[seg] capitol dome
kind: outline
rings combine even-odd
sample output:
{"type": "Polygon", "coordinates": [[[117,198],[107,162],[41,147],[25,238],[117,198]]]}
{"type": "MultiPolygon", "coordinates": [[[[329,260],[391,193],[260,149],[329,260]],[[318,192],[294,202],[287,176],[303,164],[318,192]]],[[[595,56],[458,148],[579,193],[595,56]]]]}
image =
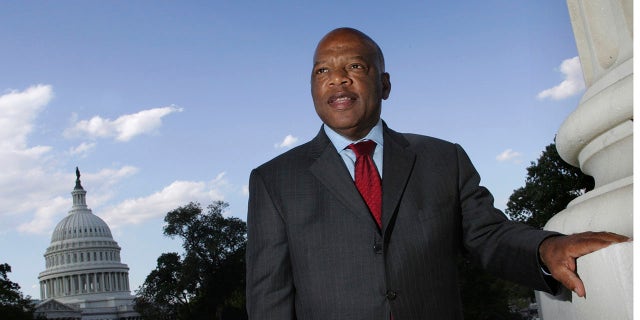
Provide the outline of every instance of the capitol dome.
{"type": "Polygon", "coordinates": [[[108,225],[99,217],[89,212],[84,212],[84,211],[77,214],[70,214],[60,221],[54,230],[51,238],[51,242],[61,241],[74,239],[87,238],[102,238],[113,239],[108,225]]]}
{"type": "Polygon", "coordinates": [[[44,255],[46,268],[39,276],[41,299],[45,301],[35,309],[53,319],[52,312],[75,312],[81,316],[61,317],[67,319],[138,319],[139,315],[132,310],[133,298],[130,293],[129,283],[128,266],[121,262],[120,255],[121,248],[113,238],[109,226],[88,208],[86,202],[86,192],[81,185],[80,172],[76,169],[76,185],[72,192],[73,204],[67,216],[60,221],[55,228],[51,237],[51,242],[44,255]],[[102,314],[97,318],[93,314],[102,314]]]}

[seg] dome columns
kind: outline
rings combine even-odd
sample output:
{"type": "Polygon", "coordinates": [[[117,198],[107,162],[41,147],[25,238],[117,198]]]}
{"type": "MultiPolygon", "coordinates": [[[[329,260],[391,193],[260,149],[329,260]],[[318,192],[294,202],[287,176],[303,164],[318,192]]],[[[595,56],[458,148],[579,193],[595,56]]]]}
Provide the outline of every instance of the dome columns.
{"type": "Polygon", "coordinates": [[[128,277],[128,273],[123,271],[114,271],[110,272],[74,273],[56,275],[50,278],[40,280],[40,291],[42,300],[48,299],[98,293],[117,293],[121,292],[128,295],[130,291],[128,277]]]}

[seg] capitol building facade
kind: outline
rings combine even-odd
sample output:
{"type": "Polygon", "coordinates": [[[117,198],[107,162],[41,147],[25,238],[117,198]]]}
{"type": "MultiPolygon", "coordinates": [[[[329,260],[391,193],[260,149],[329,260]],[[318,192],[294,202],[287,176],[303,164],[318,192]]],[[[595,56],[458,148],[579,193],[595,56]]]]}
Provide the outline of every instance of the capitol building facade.
{"type": "Polygon", "coordinates": [[[81,185],[79,169],[76,169],[76,183],[72,193],[73,205],[67,216],[58,223],[53,232],[50,245],[44,254],[46,268],[39,276],[41,302],[36,307],[35,316],[44,315],[48,319],[71,320],[140,320],[140,316],[133,308],[133,297],[130,293],[128,266],[121,262],[120,253],[121,249],[113,238],[109,226],[99,217],[93,214],[86,204],[86,192],[81,185]]]}

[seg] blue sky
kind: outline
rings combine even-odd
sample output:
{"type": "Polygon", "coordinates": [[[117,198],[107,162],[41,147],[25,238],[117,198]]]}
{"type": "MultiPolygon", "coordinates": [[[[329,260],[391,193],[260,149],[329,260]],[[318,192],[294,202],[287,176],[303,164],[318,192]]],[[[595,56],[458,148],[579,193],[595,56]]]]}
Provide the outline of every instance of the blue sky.
{"type": "Polygon", "coordinates": [[[230,204],[227,214],[245,219],[249,170],[277,155],[312,138],[321,127],[310,98],[309,78],[313,51],[318,40],[331,29],[343,26],[355,27],[370,35],[383,48],[392,84],[391,98],[383,103],[382,117],[394,130],[429,135],[460,143],[468,152],[500,208],[504,208],[511,192],[524,184],[527,167],[553,139],[563,120],[574,110],[583,91],[582,76],[565,1],[429,1],[394,3],[387,1],[342,2],[326,1],[307,4],[296,1],[17,1],[0,3],[0,167],[0,260],[13,266],[9,278],[19,283],[24,293],[39,299],[38,274],[45,269],[43,255],[50,242],[51,231],[70,209],[76,166],[80,168],[89,207],[110,225],[115,239],[122,248],[122,261],[130,267],[131,288],[135,290],[156,264],[156,259],[162,252],[181,251],[178,240],[162,237],[163,217],[168,211],[196,200],[204,205],[221,198],[230,204]]]}

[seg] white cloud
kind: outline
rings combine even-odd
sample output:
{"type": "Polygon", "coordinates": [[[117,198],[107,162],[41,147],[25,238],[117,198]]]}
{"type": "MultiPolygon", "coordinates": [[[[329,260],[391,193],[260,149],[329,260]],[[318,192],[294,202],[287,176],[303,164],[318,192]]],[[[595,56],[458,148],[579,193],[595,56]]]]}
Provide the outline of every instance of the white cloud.
{"type": "Polygon", "coordinates": [[[123,225],[132,224],[139,224],[151,219],[160,219],[164,217],[166,213],[180,206],[182,206],[192,201],[205,204],[215,200],[224,200],[221,190],[228,184],[224,177],[224,172],[209,182],[193,181],[175,181],[161,190],[145,197],[141,197],[133,199],[128,199],[116,205],[101,210],[101,216],[110,227],[117,228],[123,225]]]}
{"type": "Polygon", "coordinates": [[[95,116],[88,120],[83,120],[79,121],[71,128],[65,130],[65,135],[69,137],[78,136],[87,136],[93,138],[114,138],[119,141],[125,142],[130,140],[136,136],[143,134],[149,134],[154,132],[161,126],[163,117],[175,112],[181,112],[184,110],[175,106],[167,106],[145,110],[132,114],[123,115],[114,120],[106,119],[99,116],[95,116]]]}
{"type": "MultiPolygon", "coordinates": [[[[37,178],[27,176],[23,184],[24,191],[17,197],[22,205],[0,203],[0,208],[12,207],[16,210],[15,214],[34,214],[29,217],[23,217],[17,227],[18,232],[37,234],[49,234],[55,225],[72,207],[72,199],[68,194],[74,186],[75,172],[71,170],[67,174],[40,172],[41,176],[37,178]],[[25,186],[32,186],[29,190],[25,186]]],[[[81,179],[83,187],[91,193],[90,206],[98,206],[111,200],[114,196],[114,186],[137,172],[137,167],[125,166],[118,169],[103,169],[96,173],[87,173],[81,172],[81,179]]]]}
{"type": "Polygon", "coordinates": [[[543,99],[550,98],[554,100],[561,100],[575,95],[581,92],[585,87],[581,66],[579,58],[578,56],[565,60],[561,63],[560,72],[564,75],[565,79],[558,85],[540,92],[537,96],[538,99],[543,99]]]}
{"type": "Polygon", "coordinates": [[[70,148],[69,153],[69,154],[73,156],[77,155],[82,157],[86,157],[86,156],[89,152],[95,148],[96,144],[97,143],[91,142],[93,143],[84,142],[82,143],[76,147],[74,147],[70,148]]]}
{"type": "Polygon", "coordinates": [[[47,85],[32,86],[21,92],[13,90],[5,94],[0,96],[0,149],[7,151],[16,151],[21,152],[28,151],[26,147],[27,137],[31,132],[33,127],[33,122],[42,109],[50,102],[53,97],[53,91],[51,86],[47,85]]]}
{"type": "Polygon", "coordinates": [[[520,156],[521,158],[522,154],[511,149],[507,149],[497,156],[496,155],[496,159],[500,162],[511,161],[516,163],[520,163],[521,161],[520,156]]]}
{"type": "Polygon", "coordinates": [[[18,228],[19,232],[38,234],[48,234],[52,228],[58,221],[61,213],[69,210],[71,206],[71,202],[69,198],[64,198],[59,196],[46,201],[46,205],[35,209],[36,213],[31,221],[19,225],[18,228]]]}
{"type": "MultiPolygon", "coordinates": [[[[29,135],[36,126],[36,119],[54,97],[51,85],[36,85],[21,91],[9,91],[0,97],[0,173],[0,234],[13,229],[26,234],[50,234],[54,226],[72,207],[72,199],[69,193],[74,186],[75,174],[72,168],[60,169],[61,164],[67,166],[65,157],[84,156],[96,147],[96,142],[84,142],[52,156],[54,148],[50,146],[29,145],[29,135]]],[[[177,181],[148,196],[126,199],[126,194],[118,194],[122,181],[138,173],[138,168],[126,165],[110,168],[104,168],[91,172],[81,170],[82,186],[90,193],[87,199],[90,208],[109,223],[112,228],[127,224],[141,223],[153,218],[162,218],[167,212],[191,201],[209,203],[213,200],[223,200],[223,195],[229,187],[223,172],[207,182],[191,181],[177,181]]],[[[113,121],[96,116],[91,119],[79,121],[76,115],[72,120],[73,126],[64,133],[70,135],[82,135],[94,138],[99,137],[113,138],[120,141],[127,141],[138,135],[152,133],[160,127],[162,117],[183,109],[172,106],[147,110],[122,116],[113,121]]]]}
{"type": "MultiPolygon", "coordinates": [[[[68,151],[53,155],[54,148],[50,146],[29,145],[29,136],[35,127],[37,118],[54,97],[51,85],[34,85],[22,91],[10,90],[0,96],[0,169],[0,234],[13,229],[23,233],[40,234],[49,234],[54,226],[72,206],[72,200],[69,194],[74,185],[75,175],[72,168],[60,169],[60,165],[68,160],[65,156],[86,153],[94,147],[94,143],[84,143],[68,151]]],[[[118,189],[116,187],[121,181],[135,174],[139,169],[125,165],[118,168],[102,169],[94,173],[82,172],[81,178],[83,185],[92,191],[91,205],[101,205],[113,200],[118,189]]],[[[122,118],[119,123],[134,123],[136,119],[144,124],[138,126],[144,128],[153,127],[153,119],[159,120],[163,115],[179,110],[169,106],[169,110],[150,110],[122,118]]],[[[123,126],[118,136],[127,137],[136,134],[136,126],[123,126]]]]}
{"type": "Polygon", "coordinates": [[[293,146],[298,140],[298,138],[291,135],[287,135],[283,140],[283,141],[274,145],[277,148],[287,148],[293,146]]]}
{"type": "Polygon", "coordinates": [[[98,207],[106,203],[114,198],[118,189],[115,186],[123,180],[132,176],[138,173],[139,169],[132,166],[124,166],[116,169],[110,168],[104,168],[95,173],[87,173],[82,171],[80,167],[82,186],[89,192],[91,192],[91,203],[93,207],[98,207]]]}
{"type": "Polygon", "coordinates": [[[22,91],[12,90],[0,96],[0,169],[0,216],[0,229],[8,229],[13,228],[23,222],[25,214],[34,213],[45,219],[52,214],[48,210],[53,210],[59,205],[59,201],[54,197],[62,190],[59,185],[50,181],[59,181],[61,175],[50,170],[52,160],[49,154],[53,147],[48,146],[29,146],[28,138],[34,127],[35,120],[39,114],[53,98],[53,91],[51,85],[34,85],[22,91]]]}

